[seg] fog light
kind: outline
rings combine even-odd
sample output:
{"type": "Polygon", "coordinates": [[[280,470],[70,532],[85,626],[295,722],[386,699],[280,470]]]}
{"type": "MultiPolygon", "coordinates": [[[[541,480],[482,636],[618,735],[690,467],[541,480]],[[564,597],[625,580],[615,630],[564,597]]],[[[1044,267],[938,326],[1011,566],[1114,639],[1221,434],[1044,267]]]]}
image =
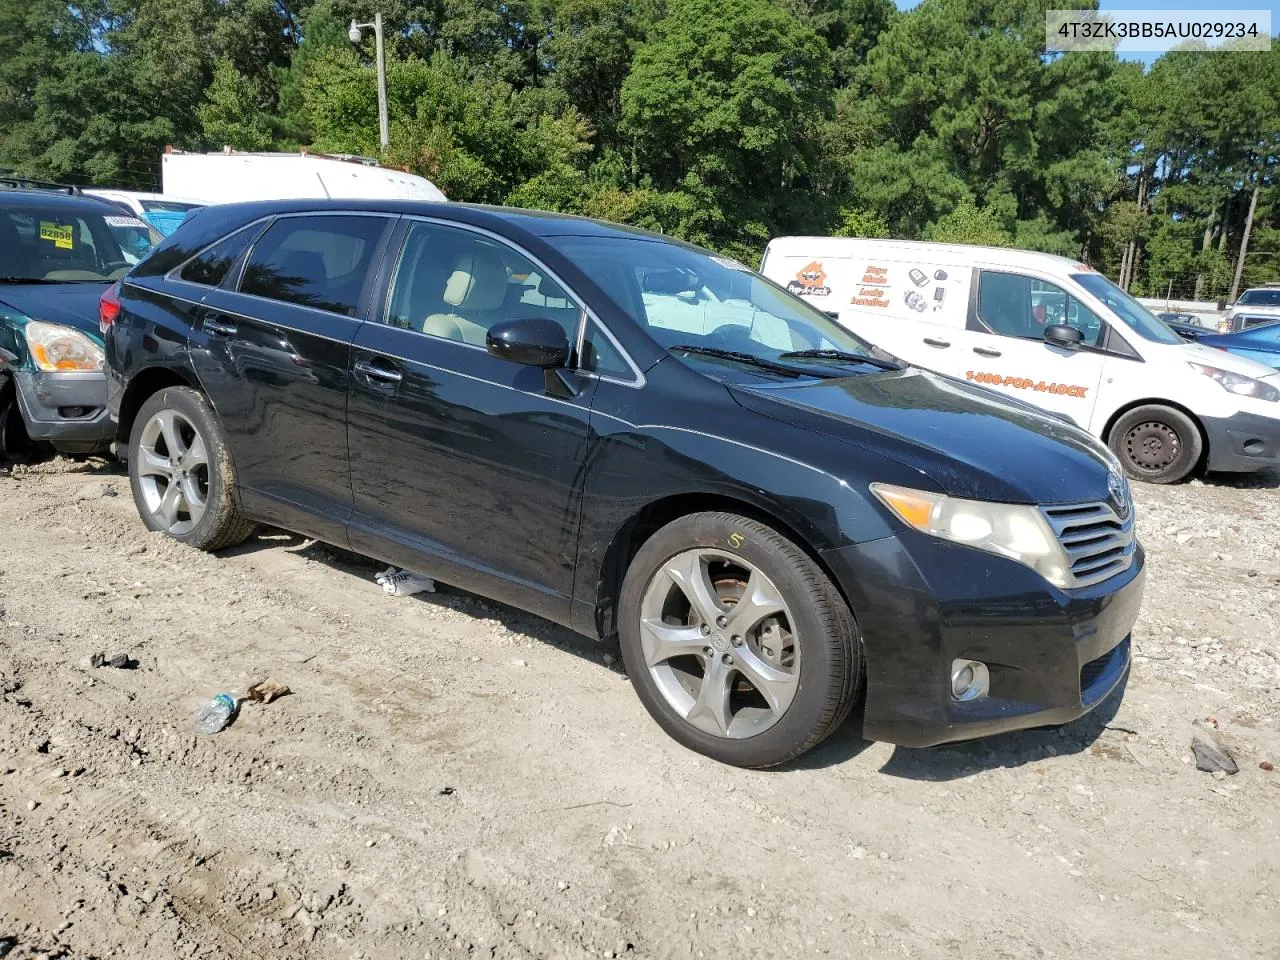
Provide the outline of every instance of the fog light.
{"type": "Polygon", "coordinates": [[[964,702],[980,699],[988,695],[990,682],[988,668],[984,663],[975,660],[957,659],[953,660],[951,673],[952,695],[954,700],[964,702]]]}

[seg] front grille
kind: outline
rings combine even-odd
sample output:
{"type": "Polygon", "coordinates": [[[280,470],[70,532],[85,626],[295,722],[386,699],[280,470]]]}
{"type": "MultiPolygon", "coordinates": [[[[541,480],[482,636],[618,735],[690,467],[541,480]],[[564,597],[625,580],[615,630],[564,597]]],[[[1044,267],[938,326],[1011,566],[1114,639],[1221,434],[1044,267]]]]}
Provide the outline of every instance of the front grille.
{"type": "Polygon", "coordinates": [[[1068,558],[1073,587],[1084,587],[1100,582],[1128,568],[1132,562],[1136,539],[1132,508],[1127,509],[1123,520],[1108,502],[1042,507],[1044,514],[1068,558]]]}

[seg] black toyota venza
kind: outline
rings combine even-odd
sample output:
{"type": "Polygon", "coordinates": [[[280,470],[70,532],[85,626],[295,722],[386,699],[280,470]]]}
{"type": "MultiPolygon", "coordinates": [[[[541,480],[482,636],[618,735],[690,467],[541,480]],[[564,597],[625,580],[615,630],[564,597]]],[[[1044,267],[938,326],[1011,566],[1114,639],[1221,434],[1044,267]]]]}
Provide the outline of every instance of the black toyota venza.
{"type": "Polygon", "coordinates": [[[657,235],[575,217],[449,204],[291,201],[206,207],[102,298],[111,407],[138,509],[147,526],[209,551],[238,543],[258,521],[315,537],[524,609],[596,638],[618,637],[633,687],[658,723],[680,743],[732,765],[776,765],[813,747],[842,722],[864,689],[866,736],[916,746],[1071,720],[1091,709],[1125,677],[1144,575],[1128,488],[1111,453],[1085,433],[1029,408],[895,362],[736,261],[657,235]]]}

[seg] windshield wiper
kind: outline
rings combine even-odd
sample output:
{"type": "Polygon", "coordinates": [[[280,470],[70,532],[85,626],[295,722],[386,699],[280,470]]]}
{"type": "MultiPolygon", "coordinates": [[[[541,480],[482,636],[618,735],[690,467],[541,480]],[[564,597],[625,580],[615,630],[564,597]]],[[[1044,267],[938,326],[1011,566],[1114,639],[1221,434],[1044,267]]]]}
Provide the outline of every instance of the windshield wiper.
{"type": "Polygon", "coordinates": [[[904,368],[901,364],[867,355],[832,349],[809,349],[804,350],[785,352],[779,355],[779,359],[811,359],[861,363],[879,367],[886,370],[900,370],[904,368]]]}
{"type": "Polygon", "coordinates": [[[28,284],[32,285],[41,284],[60,284],[67,281],[52,280],[43,278],[4,276],[0,276],[0,283],[11,284],[28,284]]]}
{"type": "Polygon", "coordinates": [[[735,361],[754,366],[793,377],[808,376],[814,376],[815,374],[799,370],[794,367],[778,363],[743,352],[735,351],[719,348],[685,344],[668,347],[669,351],[677,351],[735,361]]]}

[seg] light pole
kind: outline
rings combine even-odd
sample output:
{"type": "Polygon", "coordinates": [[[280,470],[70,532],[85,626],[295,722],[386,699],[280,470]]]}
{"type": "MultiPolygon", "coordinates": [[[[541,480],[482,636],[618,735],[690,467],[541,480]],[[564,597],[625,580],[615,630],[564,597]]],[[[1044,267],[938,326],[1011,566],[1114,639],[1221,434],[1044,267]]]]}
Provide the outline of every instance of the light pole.
{"type": "Polygon", "coordinates": [[[357,23],[354,18],[351,22],[348,33],[350,41],[355,44],[362,40],[362,29],[371,27],[375,30],[376,48],[376,65],[379,123],[380,143],[383,153],[389,148],[389,137],[386,90],[384,42],[382,16],[380,12],[375,14],[374,23],[357,23]]]}

